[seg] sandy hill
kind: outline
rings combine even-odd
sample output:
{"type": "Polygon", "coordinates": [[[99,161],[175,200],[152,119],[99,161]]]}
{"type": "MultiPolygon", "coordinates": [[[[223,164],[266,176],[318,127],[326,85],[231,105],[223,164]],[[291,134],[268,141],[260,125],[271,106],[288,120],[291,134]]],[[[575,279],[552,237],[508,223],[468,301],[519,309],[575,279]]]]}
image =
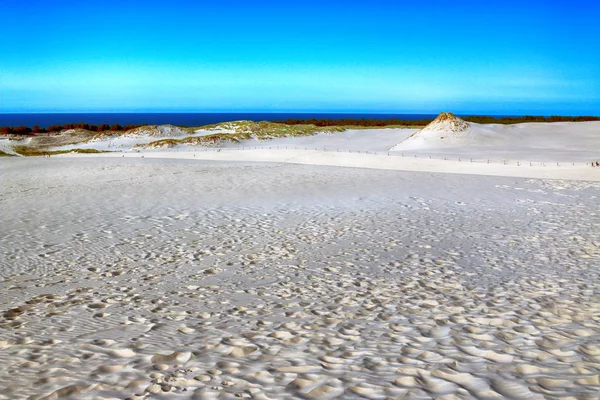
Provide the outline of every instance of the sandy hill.
{"type": "Polygon", "coordinates": [[[169,137],[184,136],[188,134],[186,131],[179,127],[168,125],[149,125],[143,126],[127,131],[124,135],[131,136],[140,136],[163,137],[169,137]]]}
{"type": "Polygon", "coordinates": [[[463,148],[488,148],[495,147],[507,150],[513,149],[521,151],[527,149],[534,151],[545,149],[565,151],[600,149],[600,122],[567,122],[545,123],[524,123],[508,125],[498,124],[478,124],[465,121],[451,113],[441,113],[437,118],[424,128],[392,147],[389,151],[424,151],[463,148]]]}
{"type": "Polygon", "coordinates": [[[479,132],[474,132],[478,129],[471,129],[476,125],[465,121],[449,112],[443,112],[432,122],[403,141],[389,149],[393,151],[397,150],[418,149],[433,147],[446,147],[450,146],[471,144],[476,145],[481,145],[481,142],[496,142],[490,138],[484,138],[480,137],[479,132]]]}

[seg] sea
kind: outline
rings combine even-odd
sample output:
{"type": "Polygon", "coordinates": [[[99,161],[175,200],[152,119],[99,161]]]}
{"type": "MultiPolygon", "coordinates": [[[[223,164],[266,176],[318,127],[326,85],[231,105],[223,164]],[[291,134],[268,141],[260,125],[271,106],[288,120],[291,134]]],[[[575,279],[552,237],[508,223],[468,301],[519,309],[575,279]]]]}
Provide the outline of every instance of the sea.
{"type": "Polygon", "coordinates": [[[22,126],[47,128],[52,125],[61,125],[73,123],[84,123],[96,125],[101,124],[116,124],[125,125],[129,124],[144,125],[152,125],[169,124],[177,126],[197,126],[238,120],[265,121],[282,121],[290,119],[304,120],[309,119],[345,119],[349,118],[360,119],[390,119],[411,120],[434,119],[438,114],[392,114],[370,113],[36,113],[0,114],[0,126],[7,126],[11,127],[22,126]]]}

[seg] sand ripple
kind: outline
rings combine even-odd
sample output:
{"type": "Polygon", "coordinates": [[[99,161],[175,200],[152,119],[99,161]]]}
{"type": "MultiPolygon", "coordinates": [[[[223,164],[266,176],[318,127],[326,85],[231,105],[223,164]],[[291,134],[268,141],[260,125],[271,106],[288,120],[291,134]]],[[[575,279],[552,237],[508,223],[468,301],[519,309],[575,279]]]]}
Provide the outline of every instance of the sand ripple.
{"type": "MultiPolygon", "coordinates": [[[[597,186],[485,177],[445,177],[382,171],[341,170],[316,167],[243,165],[202,167],[197,164],[144,164],[131,161],[103,160],[116,169],[108,176],[94,163],[83,164],[81,177],[67,175],[72,165],[56,166],[55,175],[67,174],[60,188],[49,189],[43,205],[26,190],[0,198],[10,232],[2,237],[0,295],[0,399],[124,398],[233,399],[331,399],[338,398],[393,399],[594,399],[600,388],[600,279],[600,239],[597,229],[597,186]],[[95,176],[98,187],[81,186],[95,176]],[[183,181],[172,181],[171,172],[177,172],[183,181]]],[[[40,178],[9,171],[6,179],[14,186],[19,179],[24,189],[44,186],[42,171],[40,178]]]]}

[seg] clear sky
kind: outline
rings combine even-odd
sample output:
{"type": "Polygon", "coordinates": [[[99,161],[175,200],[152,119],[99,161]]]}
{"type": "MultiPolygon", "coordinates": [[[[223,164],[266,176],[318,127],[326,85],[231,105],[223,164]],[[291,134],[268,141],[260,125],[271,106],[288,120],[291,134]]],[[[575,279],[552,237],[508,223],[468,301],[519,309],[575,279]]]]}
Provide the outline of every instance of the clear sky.
{"type": "Polygon", "coordinates": [[[362,0],[326,1],[148,0],[137,2],[122,0],[0,0],[0,112],[180,112],[255,111],[435,113],[448,110],[458,113],[600,115],[600,3],[596,0],[516,0],[426,0],[402,1],[362,0]]]}

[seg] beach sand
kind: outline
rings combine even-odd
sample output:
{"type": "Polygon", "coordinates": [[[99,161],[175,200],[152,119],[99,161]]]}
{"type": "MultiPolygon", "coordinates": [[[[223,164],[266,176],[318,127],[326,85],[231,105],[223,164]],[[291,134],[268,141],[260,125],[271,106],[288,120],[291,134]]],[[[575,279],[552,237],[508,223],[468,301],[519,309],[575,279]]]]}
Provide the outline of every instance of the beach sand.
{"type": "MultiPolygon", "coordinates": [[[[343,167],[403,171],[512,177],[593,181],[600,181],[600,168],[592,168],[587,162],[536,162],[487,160],[479,158],[452,158],[446,157],[430,158],[426,156],[406,155],[395,152],[350,151],[348,152],[332,150],[294,149],[280,146],[268,148],[237,148],[209,149],[203,148],[160,151],[160,150],[132,152],[126,154],[118,152],[97,154],[93,157],[111,158],[182,159],[224,162],[260,162],[343,167]]],[[[90,155],[64,154],[55,157],[68,158],[86,158],[90,155]]]]}
{"type": "Polygon", "coordinates": [[[598,209],[600,182],[559,180],[294,164],[290,163],[159,158],[129,154],[125,157],[61,157],[0,160],[2,234],[0,248],[0,398],[5,399],[235,399],[359,398],[374,399],[597,399],[600,386],[600,238],[598,209]]]}

